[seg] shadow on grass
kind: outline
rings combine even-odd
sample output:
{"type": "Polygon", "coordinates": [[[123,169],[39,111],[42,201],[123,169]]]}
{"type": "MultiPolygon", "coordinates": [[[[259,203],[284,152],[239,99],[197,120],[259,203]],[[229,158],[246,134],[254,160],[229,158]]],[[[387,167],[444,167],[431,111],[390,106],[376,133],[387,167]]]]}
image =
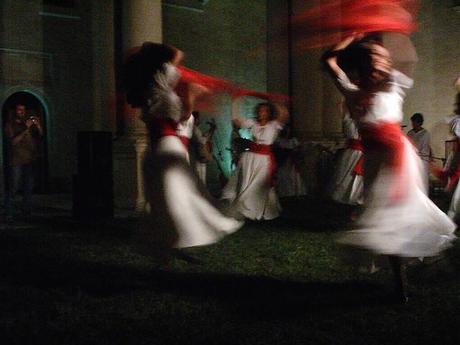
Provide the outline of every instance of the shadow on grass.
{"type": "MultiPolygon", "coordinates": [[[[269,277],[219,273],[191,273],[155,270],[148,271],[119,265],[79,261],[71,257],[66,258],[42,254],[36,244],[29,242],[22,256],[3,253],[0,265],[4,283],[12,289],[28,286],[48,291],[62,291],[59,293],[72,298],[77,294],[88,295],[98,299],[116,295],[128,298],[133,294],[149,291],[157,294],[170,293],[195,299],[199,302],[213,300],[223,304],[228,312],[234,313],[241,318],[280,318],[333,309],[358,307],[386,303],[384,288],[372,283],[351,281],[340,283],[316,282],[301,282],[289,280],[281,280],[269,277]]],[[[13,248],[13,253],[20,248],[13,248]]]]}

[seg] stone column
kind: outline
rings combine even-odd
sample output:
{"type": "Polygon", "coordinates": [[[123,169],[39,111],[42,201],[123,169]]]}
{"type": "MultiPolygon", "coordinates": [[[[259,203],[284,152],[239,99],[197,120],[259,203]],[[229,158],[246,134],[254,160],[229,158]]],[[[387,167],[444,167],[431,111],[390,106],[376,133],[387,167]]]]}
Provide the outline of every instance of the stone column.
{"type": "MultiPolygon", "coordinates": [[[[114,149],[114,186],[115,206],[120,208],[141,210],[143,209],[145,200],[143,195],[142,174],[142,161],[147,145],[144,125],[139,119],[139,110],[131,108],[128,104],[124,106],[125,112],[124,117],[126,133],[115,142],[114,149]]],[[[161,0],[123,0],[122,5],[122,45],[123,53],[126,53],[130,48],[141,45],[144,41],[162,42],[162,25],[161,0]]]]}

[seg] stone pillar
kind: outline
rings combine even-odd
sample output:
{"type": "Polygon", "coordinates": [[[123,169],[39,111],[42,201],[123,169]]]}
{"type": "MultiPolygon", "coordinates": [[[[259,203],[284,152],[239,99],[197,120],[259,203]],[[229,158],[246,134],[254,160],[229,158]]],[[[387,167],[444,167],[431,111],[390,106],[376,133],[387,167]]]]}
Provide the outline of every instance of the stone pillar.
{"type": "MultiPolygon", "coordinates": [[[[143,195],[142,174],[142,161],[147,145],[145,129],[143,124],[139,119],[139,110],[126,105],[124,117],[126,133],[115,142],[114,149],[114,185],[115,207],[122,208],[141,210],[143,208],[145,200],[143,195]]],[[[144,41],[162,42],[162,25],[161,0],[122,0],[122,45],[123,53],[126,53],[130,48],[141,45],[144,41]]]]}

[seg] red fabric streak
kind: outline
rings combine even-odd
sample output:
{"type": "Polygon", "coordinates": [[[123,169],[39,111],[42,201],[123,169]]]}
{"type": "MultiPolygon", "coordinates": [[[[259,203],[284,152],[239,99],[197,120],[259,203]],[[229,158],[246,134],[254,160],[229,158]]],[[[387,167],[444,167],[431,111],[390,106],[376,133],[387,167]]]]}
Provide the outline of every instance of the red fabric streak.
{"type": "Polygon", "coordinates": [[[190,139],[188,137],[182,136],[178,135],[180,136],[178,136],[184,146],[187,148],[189,147],[190,139]]]}
{"type": "Polygon", "coordinates": [[[274,186],[274,177],[276,170],[276,162],[275,157],[272,150],[272,145],[258,144],[254,142],[251,142],[249,146],[250,151],[257,154],[265,155],[269,156],[269,177],[268,182],[270,186],[274,186]]]}
{"type": "Polygon", "coordinates": [[[362,140],[356,139],[348,139],[346,145],[347,148],[362,152],[363,151],[363,147],[361,141],[362,140]]]}
{"type": "Polygon", "coordinates": [[[298,42],[298,48],[309,48],[325,46],[337,43],[345,37],[355,33],[388,32],[396,32],[406,34],[414,32],[417,28],[415,17],[418,7],[418,0],[331,0],[324,4],[306,9],[292,17],[292,25],[294,33],[301,38],[298,42]]]}
{"type": "MultiPolygon", "coordinates": [[[[363,152],[363,148],[361,140],[357,139],[348,139],[346,144],[347,148],[363,152]]],[[[353,170],[353,174],[362,176],[363,174],[363,168],[364,158],[362,155],[356,164],[353,170]]]]}
{"type": "Polygon", "coordinates": [[[265,93],[241,88],[229,81],[204,74],[182,66],[177,66],[181,74],[181,81],[185,82],[198,84],[208,89],[213,94],[217,94],[226,93],[233,97],[250,96],[268,100],[278,102],[285,102],[289,101],[289,97],[283,94],[271,93],[265,93]]]}
{"type": "Polygon", "coordinates": [[[387,153],[391,157],[388,163],[393,172],[394,178],[393,183],[390,187],[390,199],[395,202],[405,197],[405,188],[407,176],[404,173],[403,165],[405,152],[404,141],[405,136],[400,127],[399,123],[384,122],[376,125],[369,125],[364,127],[361,132],[361,136],[365,155],[380,154],[387,153]]]}

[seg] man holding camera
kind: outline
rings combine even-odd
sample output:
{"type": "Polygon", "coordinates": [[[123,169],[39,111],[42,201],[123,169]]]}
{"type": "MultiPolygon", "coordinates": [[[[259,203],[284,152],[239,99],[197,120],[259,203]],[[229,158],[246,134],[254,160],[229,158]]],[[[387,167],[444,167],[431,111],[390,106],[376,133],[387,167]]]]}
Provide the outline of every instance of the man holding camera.
{"type": "Polygon", "coordinates": [[[34,181],[34,163],[38,160],[40,153],[40,142],[43,135],[43,131],[39,119],[34,116],[28,116],[26,113],[26,106],[20,103],[15,106],[14,113],[10,121],[8,121],[5,127],[5,133],[7,140],[8,155],[7,158],[7,190],[5,203],[6,215],[8,221],[13,219],[15,209],[14,204],[14,200],[18,190],[22,190],[23,197],[22,212],[23,216],[30,217],[31,209],[31,199],[34,181]]]}

